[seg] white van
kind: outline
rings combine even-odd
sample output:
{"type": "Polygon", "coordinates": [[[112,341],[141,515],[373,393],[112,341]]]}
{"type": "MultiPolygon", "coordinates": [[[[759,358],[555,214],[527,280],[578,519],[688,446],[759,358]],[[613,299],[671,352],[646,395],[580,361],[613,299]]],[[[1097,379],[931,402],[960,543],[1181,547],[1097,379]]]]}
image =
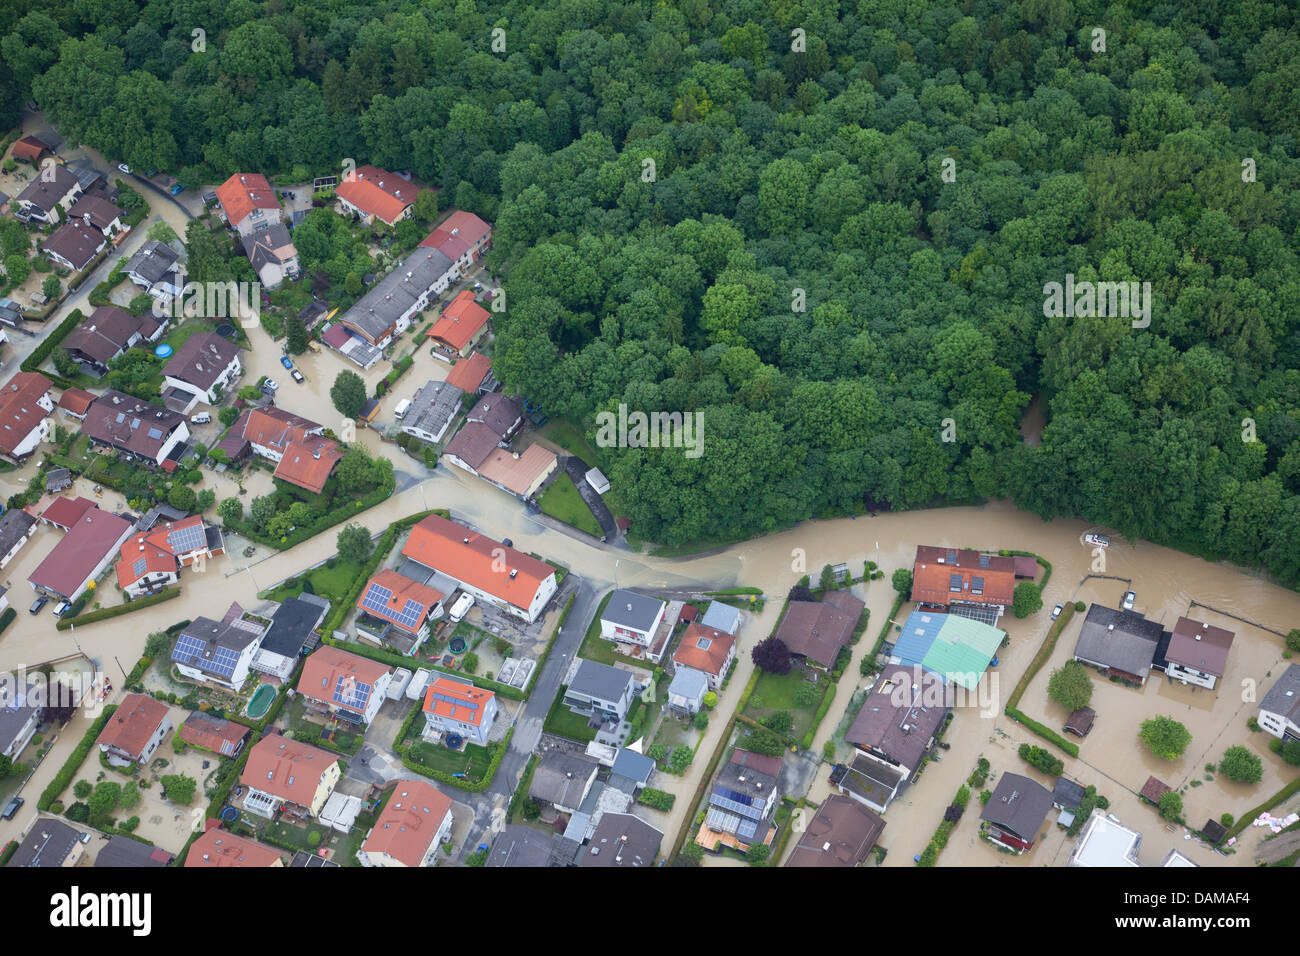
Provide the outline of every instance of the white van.
{"type": "Polygon", "coordinates": [[[395,416],[397,420],[402,420],[412,404],[411,399],[403,399],[397,406],[395,410],[395,416]]]}
{"type": "Polygon", "coordinates": [[[454,623],[462,620],[473,606],[474,602],[473,596],[468,593],[463,592],[460,598],[455,602],[450,610],[449,615],[450,621],[454,623]]]}

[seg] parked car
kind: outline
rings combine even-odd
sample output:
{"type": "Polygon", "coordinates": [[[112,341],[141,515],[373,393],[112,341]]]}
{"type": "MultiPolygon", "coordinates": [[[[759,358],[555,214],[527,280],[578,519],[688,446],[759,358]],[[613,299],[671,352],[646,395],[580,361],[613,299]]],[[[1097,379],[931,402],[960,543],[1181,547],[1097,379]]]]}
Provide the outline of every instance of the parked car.
{"type": "Polygon", "coordinates": [[[1085,542],[1092,545],[1108,548],[1110,543],[1108,536],[1104,535],[1089,533],[1084,536],[1085,542]]]}
{"type": "Polygon", "coordinates": [[[34,602],[29,609],[29,613],[33,615],[38,614],[48,602],[49,598],[45,595],[41,595],[34,602]]]}
{"type": "Polygon", "coordinates": [[[461,621],[472,607],[474,603],[474,597],[468,593],[463,592],[461,596],[453,605],[450,610],[449,617],[450,621],[454,623],[461,621]]]}
{"type": "Polygon", "coordinates": [[[15,816],[20,808],[24,805],[25,801],[23,797],[15,797],[6,804],[3,812],[0,816],[5,820],[10,820],[15,816]]]}
{"type": "Polygon", "coordinates": [[[191,424],[206,424],[212,422],[212,415],[208,412],[202,412],[191,416],[191,424]]]}
{"type": "Polygon", "coordinates": [[[130,175],[132,171],[128,165],[124,163],[118,165],[118,169],[125,174],[130,175]]]}
{"type": "Polygon", "coordinates": [[[291,359],[286,355],[281,355],[280,362],[284,368],[289,369],[293,369],[293,363],[291,359]]]}
{"type": "Polygon", "coordinates": [[[305,378],[297,368],[293,368],[290,372],[291,376],[297,383],[302,384],[305,382],[305,378]]]}
{"type": "Polygon", "coordinates": [[[1122,605],[1124,610],[1133,610],[1135,603],[1136,596],[1134,590],[1130,590],[1125,593],[1122,605]]]}
{"type": "Polygon", "coordinates": [[[71,603],[67,601],[63,601],[58,604],[54,611],[55,617],[62,618],[66,612],[71,608],[71,603]]]}
{"type": "Polygon", "coordinates": [[[1056,620],[1060,615],[1063,611],[1064,608],[1062,604],[1057,604],[1053,609],[1051,613],[1051,619],[1056,620]]]}
{"type": "Polygon", "coordinates": [[[178,183],[170,189],[170,194],[174,196],[185,190],[185,188],[182,184],[178,183]]]}
{"type": "Polygon", "coordinates": [[[266,394],[270,395],[275,393],[278,389],[279,385],[275,380],[267,378],[261,385],[261,390],[266,394]]]}

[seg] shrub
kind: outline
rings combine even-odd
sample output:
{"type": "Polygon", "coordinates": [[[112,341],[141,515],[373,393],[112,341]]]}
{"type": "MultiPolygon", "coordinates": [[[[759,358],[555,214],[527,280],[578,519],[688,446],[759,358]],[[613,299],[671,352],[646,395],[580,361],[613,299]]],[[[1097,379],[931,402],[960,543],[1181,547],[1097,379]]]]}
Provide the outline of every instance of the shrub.
{"type": "Polygon", "coordinates": [[[709,721],[708,711],[704,710],[701,710],[695,714],[694,725],[697,729],[702,731],[707,728],[709,721]]]}
{"type": "Polygon", "coordinates": [[[652,744],[647,751],[647,756],[658,763],[662,763],[667,757],[668,753],[667,746],[660,744],[652,744]]]}
{"type": "Polygon", "coordinates": [[[128,833],[132,833],[138,826],[140,822],[140,816],[132,816],[124,823],[120,825],[119,829],[128,833]]]}
{"type": "Polygon", "coordinates": [[[86,803],[78,802],[68,808],[64,815],[68,819],[74,822],[88,822],[90,814],[89,808],[86,803]]]}
{"type": "Polygon", "coordinates": [[[981,804],[986,805],[991,799],[992,795],[992,791],[987,789],[981,790],[980,796],[981,804]]]}
{"type": "Polygon", "coordinates": [[[834,762],[836,758],[837,749],[833,740],[828,739],[823,746],[823,757],[828,762],[834,762]]]}
{"type": "Polygon", "coordinates": [[[1022,744],[1018,751],[1020,757],[1030,764],[1048,775],[1058,776],[1064,771],[1064,762],[1041,747],[1022,744]]]}
{"type": "Polygon", "coordinates": [[[1246,747],[1240,745],[1236,745],[1227,749],[1219,764],[1219,772],[1233,781],[1252,784],[1259,782],[1262,777],[1262,762],[1260,757],[1246,747]]]}
{"type": "Polygon", "coordinates": [[[761,866],[765,865],[770,854],[770,848],[767,844],[759,843],[750,847],[746,855],[747,860],[751,866],[761,866]]]}
{"type": "Polygon", "coordinates": [[[198,783],[191,777],[173,774],[161,776],[161,783],[166,793],[166,798],[170,801],[184,805],[191,803],[198,783]]]}
{"type": "Polygon", "coordinates": [[[1048,690],[1049,697],[1071,712],[1088,705],[1092,697],[1093,687],[1085,666],[1078,661],[1070,660],[1062,667],[1052,672],[1049,679],[1048,690]]]}
{"type": "Polygon", "coordinates": [[[670,811],[675,803],[675,794],[647,787],[642,790],[637,798],[638,802],[653,809],[664,811],[670,811]]]}
{"type": "Polygon", "coordinates": [[[774,732],[783,736],[788,735],[793,726],[794,722],[793,716],[787,711],[779,711],[770,715],[762,721],[763,725],[774,732]]]}
{"type": "Polygon", "coordinates": [[[76,797],[81,800],[88,798],[93,790],[93,785],[88,781],[84,780],[80,780],[75,783],[73,790],[76,797]]]}
{"type": "Polygon", "coordinates": [[[1300,652],[1300,628],[1296,628],[1288,632],[1285,641],[1287,649],[1296,652],[1300,652]]]}
{"type": "Polygon", "coordinates": [[[766,672],[778,675],[789,673],[793,665],[793,659],[786,644],[776,636],[771,636],[756,644],[751,652],[754,663],[758,668],[766,672]]]}
{"type": "Polygon", "coordinates": [[[711,709],[717,707],[718,697],[715,691],[707,691],[703,698],[703,703],[705,707],[711,709]]]}
{"type": "Polygon", "coordinates": [[[1184,752],[1193,737],[1184,725],[1167,716],[1158,716],[1142,722],[1138,736],[1154,755],[1165,760],[1174,760],[1184,752]]]}
{"type": "MultiPolygon", "coordinates": [[[[891,577],[891,581],[894,589],[901,595],[906,595],[910,594],[913,584],[913,574],[911,570],[904,567],[894,571],[891,577]]],[[[869,572],[876,570],[869,561],[867,571],[869,572]]]]}
{"type": "Polygon", "coordinates": [[[308,834],[307,839],[308,845],[313,848],[317,847],[321,843],[322,837],[320,831],[312,829],[308,834]]]}
{"type": "Polygon", "coordinates": [[[953,801],[954,805],[963,808],[967,805],[971,792],[968,786],[962,785],[958,790],[953,801]]]}
{"type": "Polygon", "coordinates": [[[1039,587],[1032,582],[1026,581],[1017,585],[1013,593],[1013,612],[1017,618],[1023,618],[1038,612],[1042,607],[1042,599],[1039,587]]]}
{"type": "Polygon", "coordinates": [[[797,689],[794,696],[796,705],[800,707],[810,707],[816,705],[819,701],[821,696],[813,685],[806,683],[802,683],[797,689]]]}
{"type": "Polygon", "coordinates": [[[1163,794],[1160,798],[1157,805],[1162,818],[1170,821],[1177,820],[1181,815],[1183,808],[1183,801],[1181,796],[1177,791],[1171,790],[1163,794]]]}
{"type": "Polygon", "coordinates": [[[1234,815],[1225,812],[1221,815],[1220,822],[1225,828],[1232,826],[1235,821],[1234,815]]]}
{"type": "Polygon", "coordinates": [[[689,767],[693,760],[693,751],[688,747],[684,745],[679,745],[673,749],[669,757],[669,766],[675,773],[682,774],[689,767]]]}

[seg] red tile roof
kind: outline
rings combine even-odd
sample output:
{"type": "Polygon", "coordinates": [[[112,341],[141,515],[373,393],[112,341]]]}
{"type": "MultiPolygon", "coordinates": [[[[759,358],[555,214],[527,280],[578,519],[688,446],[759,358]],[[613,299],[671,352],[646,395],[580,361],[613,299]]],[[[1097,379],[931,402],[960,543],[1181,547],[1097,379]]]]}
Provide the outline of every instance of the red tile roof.
{"type": "Polygon", "coordinates": [[[411,532],[401,554],[524,610],[529,609],[543,582],[554,574],[554,569],[544,562],[437,515],[430,515],[417,524],[411,532]]]}
{"type": "Polygon", "coordinates": [[[96,396],[86,390],[76,387],[65,389],[58,403],[58,407],[62,408],[72,414],[82,415],[86,413],[96,396]]]}
{"type": "Polygon", "coordinates": [[[912,601],[947,606],[952,600],[1009,606],[1013,603],[1015,583],[1015,563],[1012,557],[988,556],[986,568],[979,565],[980,554],[972,550],[961,550],[922,546],[918,549],[913,572],[912,601]],[[973,593],[977,583],[974,579],[982,579],[982,594],[973,593]],[[951,590],[954,579],[959,583],[960,590],[951,590]]]}
{"type": "Polygon", "coordinates": [[[683,633],[678,646],[673,655],[674,662],[681,666],[688,666],[720,678],[722,669],[735,643],[735,638],[730,634],[711,628],[702,628],[698,623],[692,622],[683,633]],[[699,645],[702,640],[707,641],[708,646],[702,649],[699,645]]]}
{"type": "Polygon", "coordinates": [[[337,756],[318,748],[277,735],[269,735],[250,748],[248,759],[240,779],[242,784],[298,805],[310,807],[316,795],[321,779],[329,768],[339,761],[337,756]]]}
{"type": "Polygon", "coordinates": [[[446,377],[446,382],[471,395],[476,391],[491,370],[491,361],[487,356],[475,350],[467,357],[457,361],[446,377]]]}
{"type": "Polygon", "coordinates": [[[252,409],[244,424],[243,436],[247,441],[282,452],[291,442],[301,442],[311,433],[320,431],[322,426],[312,421],[274,407],[252,409]]]}
{"type": "Polygon", "coordinates": [[[209,715],[200,711],[195,711],[185,720],[176,734],[187,743],[226,756],[234,756],[239,744],[250,734],[249,728],[231,721],[209,715]]]}
{"type": "Polygon", "coordinates": [[[455,209],[420,245],[438,249],[454,261],[464,254],[465,250],[477,244],[490,234],[491,226],[474,214],[455,209]],[[464,248],[454,255],[442,247],[452,240],[464,244],[464,248]]]}
{"type": "Polygon", "coordinates": [[[304,660],[302,672],[296,687],[301,694],[309,699],[363,714],[365,709],[334,701],[334,693],[341,679],[348,686],[354,683],[369,685],[373,691],[374,686],[390,669],[382,663],[327,645],[323,645],[304,660]]]}
{"type": "Polygon", "coordinates": [[[81,516],[27,580],[34,585],[64,596],[70,599],[77,588],[90,577],[91,573],[119,544],[132,528],[132,524],[121,517],[92,507],[81,516]]]}
{"type": "Polygon", "coordinates": [[[432,610],[446,596],[435,589],[412,580],[391,569],[383,569],[373,576],[360,593],[356,607],[376,617],[388,621],[408,633],[417,633],[432,610]],[[379,610],[373,606],[362,606],[370,590],[375,585],[386,588],[392,596],[379,610]],[[400,616],[406,607],[408,601],[413,601],[423,607],[413,627],[402,622],[400,616]]]}
{"type": "Polygon", "coordinates": [[[70,498],[63,496],[58,496],[40,516],[43,520],[69,531],[87,511],[97,507],[96,503],[83,497],[70,498]]]}
{"type": "Polygon", "coordinates": [[[467,289],[460,292],[442,312],[440,318],[427,332],[427,336],[445,344],[457,351],[463,349],[486,324],[490,318],[490,313],[475,302],[473,291],[467,289]]]}
{"type": "Polygon", "coordinates": [[[280,209],[280,204],[271,185],[264,175],[253,173],[233,175],[224,183],[216,189],[216,195],[230,224],[235,227],[255,209],[280,209]]]}
{"type": "Polygon", "coordinates": [[[37,404],[50,388],[51,383],[49,379],[38,373],[19,371],[0,390],[0,451],[11,455],[18,446],[50,413],[37,404]]]}
{"type": "Polygon", "coordinates": [[[286,448],[274,473],[275,477],[317,494],[321,493],[328,478],[344,454],[342,447],[332,440],[314,435],[300,442],[293,442],[286,448]]]}
{"type": "Polygon", "coordinates": [[[120,587],[126,588],[136,583],[147,575],[161,573],[177,573],[179,565],[174,555],[150,542],[145,534],[136,534],[127,539],[121,547],[120,558],[116,568],[117,579],[120,587]]]}
{"type": "Polygon", "coordinates": [[[362,852],[386,854],[410,867],[420,866],[430,851],[439,828],[452,806],[452,799],[424,781],[399,781],[387,804],[361,847],[362,852]]]}
{"type": "Polygon", "coordinates": [[[97,740],[97,745],[111,746],[137,759],[168,713],[168,705],[144,694],[128,694],[108,720],[97,740]]]}
{"type": "Polygon", "coordinates": [[[423,711],[445,718],[476,726],[480,726],[489,701],[495,697],[494,693],[476,686],[441,676],[432,682],[426,690],[423,711]]]}
{"type": "Polygon", "coordinates": [[[395,174],[370,165],[365,165],[355,170],[355,178],[346,178],[338,184],[335,190],[336,195],[369,215],[374,215],[391,226],[403,212],[414,203],[417,191],[415,186],[395,174]]]}
{"type": "Polygon", "coordinates": [[[184,864],[186,868],[244,867],[271,867],[281,862],[280,851],[221,829],[210,829],[191,845],[184,864]]]}
{"type": "Polygon", "coordinates": [[[27,136],[15,142],[11,154],[13,158],[34,161],[38,159],[46,152],[53,149],[35,136],[27,136]]]}

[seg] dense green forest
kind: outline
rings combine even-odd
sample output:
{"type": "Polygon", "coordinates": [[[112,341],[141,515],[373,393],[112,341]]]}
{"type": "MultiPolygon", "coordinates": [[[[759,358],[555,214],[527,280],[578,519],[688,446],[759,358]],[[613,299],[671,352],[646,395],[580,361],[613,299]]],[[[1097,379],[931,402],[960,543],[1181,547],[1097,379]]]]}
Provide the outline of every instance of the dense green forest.
{"type": "Polygon", "coordinates": [[[1300,35],[1295,4],[1239,0],[1109,3],[1060,0],[673,0],[362,4],[324,0],[78,0],[58,5],[19,0],[3,8],[5,105],[35,98],[65,135],[137,164],[174,169],[187,183],[214,182],[240,168],[303,178],[353,159],[412,172],[444,190],[441,197],[497,223],[493,263],[504,272],[509,310],[497,319],[494,367],[507,386],[595,435],[595,413],[614,408],[704,412],[704,455],[692,459],[677,449],[608,449],[602,464],[641,536],[668,543],[755,535],[812,516],[876,507],[909,508],[1005,495],[1042,516],[1081,515],[1126,533],[1266,568],[1289,582],[1300,580],[1300,170],[1300,35]],[[1044,318],[1044,284],[1081,280],[1151,282],[1154,304],[1149,328],[1110,318],[1044,318]],[[1037,448],[1022,443],[1018,423],[1036,394],[1048,421],[1037,448]],[[196,28],[205,30],[206,51],[192,53],[196,28]]]}

